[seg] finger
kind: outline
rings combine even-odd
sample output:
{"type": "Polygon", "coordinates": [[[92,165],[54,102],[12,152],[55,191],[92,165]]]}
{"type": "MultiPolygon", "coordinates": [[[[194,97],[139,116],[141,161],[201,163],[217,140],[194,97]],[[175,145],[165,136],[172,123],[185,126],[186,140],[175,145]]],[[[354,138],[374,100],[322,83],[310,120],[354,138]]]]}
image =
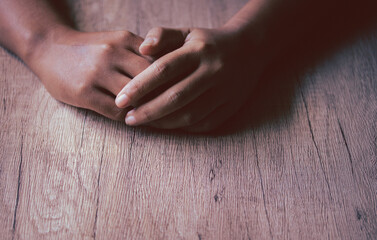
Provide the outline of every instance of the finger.
{"type": "Polygon", "coordinates": [[[98,89],[97,90],[93,92],[93,93],[88,101],[86,108],[87,108],[100,114],[108,118],[118,121],[123,121],[129,109],[120,109],[116,106],[114,102],[114,98],[110,95],[109,95],[98,89]]]}
{"type": "Polygon", "coordinates": [[[127,114],[126,119],[126,124],[133,126],[144,124],[161,118],[183,107],[197,98],[203,93],[210,87],[210,82],[206,79],[207,77],[204,70],[200,69],[182,81],[178,83],[155,98],[148,102],[135,109],[127,114]]]}
{"type": "Polygon", "coordinates": [[[113,101],[115,100],[115,96],[120,92],[123,87],[131,81],[131,79],[120,72],[115,71],[111,76],[101,79],[98,81],[97,88],[98,89],[103,92],[106,92],[113,97],[113,101]]]}
{"type": "Polygon", "coordinates": [[[179,76],[181,78],[191,71],[192,71],[197,67],[199,62],[197,57],[194,53],[190,52],[183,48],[177,50],[164,56],[152,64],[144,71],[135,77],[130,83],[126,85],[118,95],[116,101],[117,107],[125,107],[129,106],[132,102],[136,102],[143,97],[160,86],[175,79],[179,76]]]}
{"type": "Polygon", "coordinates": [[[176,49],[180,47],[184,44],[186,38],[189,33],[190,32],[188,28],[184,29],[173,29],[165,28],[157,27],[159,28],[154,28],[149,31],[144,41],[141,45],[139,49],[140,53],[151,56],[158,55],[163,55],[176,49]]]}
{"type": "Polygon", "coordinates": [[[117,40],[121,43],[123,43],[122,47],[135,53],[136,54],[141,56],[142,55],[139,51],[139,48],[141,44],[144,40],[143,38],[131,32],[127,31],[118,31],[114,32],[115,35],[117,40]]]}
{"type": "Polygon", "coordinates": [[[151,65],[151,62],[143,57],[140,56],[128,50],[121,50],[117,55],[115,59],[114,58],[115,63],[114,64],[116,67],[118,71],[131,78],[135,77],[151,65]]]}
{"type": "Polygon", "coordinates": [[[235,113],[239,110],[239,107],[235,108],[233,104],[225,104],[221,106],[220,106],[209,115],[205,118],[193,125],[182,129],[189,132],[198,133],[203,133],[212,131],[219,127],[235,113]]]}
{"type": "Polygon", "coordinates": [[[148,125],[156,128],[169,129],[174,129],[186,127],[191,126],[195,124],[210,115],[216,109],[225,102],[225,98],[219,98],[218,90],[209,90],[203,94],[195,100],[176,112],[173,113],[163,118],[150,123],[148,125]]]}

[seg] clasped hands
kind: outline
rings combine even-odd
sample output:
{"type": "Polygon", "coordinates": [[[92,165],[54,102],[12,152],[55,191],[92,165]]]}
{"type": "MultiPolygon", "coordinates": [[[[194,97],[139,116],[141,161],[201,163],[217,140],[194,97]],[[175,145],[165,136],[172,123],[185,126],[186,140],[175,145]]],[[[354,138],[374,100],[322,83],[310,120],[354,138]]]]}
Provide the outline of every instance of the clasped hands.
{"type": "Polygon", "coordinates": [[[61,101],[79,107],[93,110],[111,119],[123,121],[129,126],[145,125],[166,129],[183,129],[187,131],[200,132],[210,131],[219,126],[239,109],[249,96],[260,72],[261,65],[256,55],[252,54],[252,45],[245,45],[237,32],[229,28],[213,29],[177,29],[155,28],[148,32],[145,40],[127,31],[87,33],[64,29],[49,37],[48,43],[43,45],[30,59],[39,59],[28,63],[37,74],[51,95],[61,101]]]}

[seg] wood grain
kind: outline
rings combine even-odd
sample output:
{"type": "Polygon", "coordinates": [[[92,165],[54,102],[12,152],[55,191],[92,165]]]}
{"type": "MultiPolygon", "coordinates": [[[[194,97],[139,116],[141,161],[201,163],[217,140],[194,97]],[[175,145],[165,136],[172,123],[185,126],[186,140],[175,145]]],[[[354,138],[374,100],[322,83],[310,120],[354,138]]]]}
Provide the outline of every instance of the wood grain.
{"type": "MultiPolygon", "coordinates": [[[[377,32],[373,31],[342,47],[309,68],[289,75],[282,72],[271,77],[279,81],[288,80],[282,84],[267,84],[256,89],[255,98],[227,126],[245,126],[237,130],[215,135],[193,135],[140,128],[130,128],[87,111],[62,104],[51,98],[36,77],[15,57],[0,48],[1,129],[0,137],[0,239],[377,239],[377,32]]],[[[181,27],[188,26],[215,27],[220,25],[241,8],[246,0],[203,1],[197,0],[180,1],[176,0],[153,1],[121,0],[82,0],[70,1],[79,29],[87,31],[125,29],[143,35],[153,26],[181,27]]]]}

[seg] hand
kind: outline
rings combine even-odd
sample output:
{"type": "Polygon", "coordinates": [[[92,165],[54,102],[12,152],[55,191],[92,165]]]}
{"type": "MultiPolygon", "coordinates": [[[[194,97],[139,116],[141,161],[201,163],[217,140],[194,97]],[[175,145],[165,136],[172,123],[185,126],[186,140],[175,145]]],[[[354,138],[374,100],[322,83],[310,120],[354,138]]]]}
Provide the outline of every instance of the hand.
{"type": "Polygon", "coordinates": [[[114,102],[115,97],[126,84],[135,76],[144,70],[150,65],[150,61],[144,57],[139,53],[138,49],[143,39],[127,31],[83,33],[85,32],[69,31],[58,32],[53,35],[33,53],[31,57],[27,59],[27,63],[38,76],[50,94],[58,100],[71,105],[92,110],[109,118],[116,120],[124,120],[126,113],[125,109],[119,109],[114,102]]]}
{"type": "Polygon", "coordinates": [[[144,43],[140,48],[141,53],[151,55],[160,55],[167,50],[177,49],[161,57],[124,87],[117,97],[116,103],[118,107],[134,106],[135,108],[126,115],[126,124],[133,126],[145,124],[159,128],[171,129],[182,128],[186,130],[198,132],[209,131],[219,126],[239,109],[249,96],[252,89],[264,64],[262,60],[259,60],[253,45],[243,46],[241,39],[235,32],[229,29],[183,29],[179,30],[156,28],[149,32],[144,43]],[[161,86],[168,86],[157,96],[141,105],[138,101],[161,86]]]}

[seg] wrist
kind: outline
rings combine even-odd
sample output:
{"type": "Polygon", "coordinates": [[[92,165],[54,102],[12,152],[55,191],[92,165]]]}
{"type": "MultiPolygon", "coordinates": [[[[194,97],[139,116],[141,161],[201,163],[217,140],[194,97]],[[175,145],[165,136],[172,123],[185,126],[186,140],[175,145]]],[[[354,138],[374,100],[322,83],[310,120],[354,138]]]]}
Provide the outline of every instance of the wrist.
{"type": "Polygon", "coordinates": [[[257,56],[261,64],[267,64],[277,58],[281,52],[284,47],[285,40],[284,42],[281,37],[276,33],[274,29],[274,25],[270,24],[266,19],[251,20],[247,21],[241,18],[234,17],[221,28],[225,29],[227,31],[233,32],[237,39],[238,48],[241,48],[243,53],[248,55],[257,56]]]}
{"type": "Polygon", "coordinates": [[[248,25],[235,21],[229,21],[228,23],[221,27],[221,29],[232,36],[233,43],[232,44],[233,48],[247,59],[249,57],[254,57],[258,56],[259,59],[264,58],[268,58],[266,50],[265,52],[266,45],[265,36],[263,30],[256,27],[250,24],[248,25]]]}
{"type": "MultiPolygon", "coordinates": [[[[239,42],[242,45],[246,47],[251,45],[257,47],[261,47],[265,41],[265,35],[266,27],[262,20],[252,16],[242,16],[242,14],[237,14],[226,23],[222,28],[232,32],[240,39],[239,42]]],[[[258,15],[255,12],[254,15],[258,15]]]]}
{"type": "Polygon", "coordinates": [[[25,34],[24,39],[24,46],[21,51],[20,56],[27,64],[34,61],[34,59],[38,59],[44,51],[45,51],[59,39],[63,36],[76,32],[77,31],[65,25],[58,24],[52,25],[40,30],[33,31],[25,34]]]}

